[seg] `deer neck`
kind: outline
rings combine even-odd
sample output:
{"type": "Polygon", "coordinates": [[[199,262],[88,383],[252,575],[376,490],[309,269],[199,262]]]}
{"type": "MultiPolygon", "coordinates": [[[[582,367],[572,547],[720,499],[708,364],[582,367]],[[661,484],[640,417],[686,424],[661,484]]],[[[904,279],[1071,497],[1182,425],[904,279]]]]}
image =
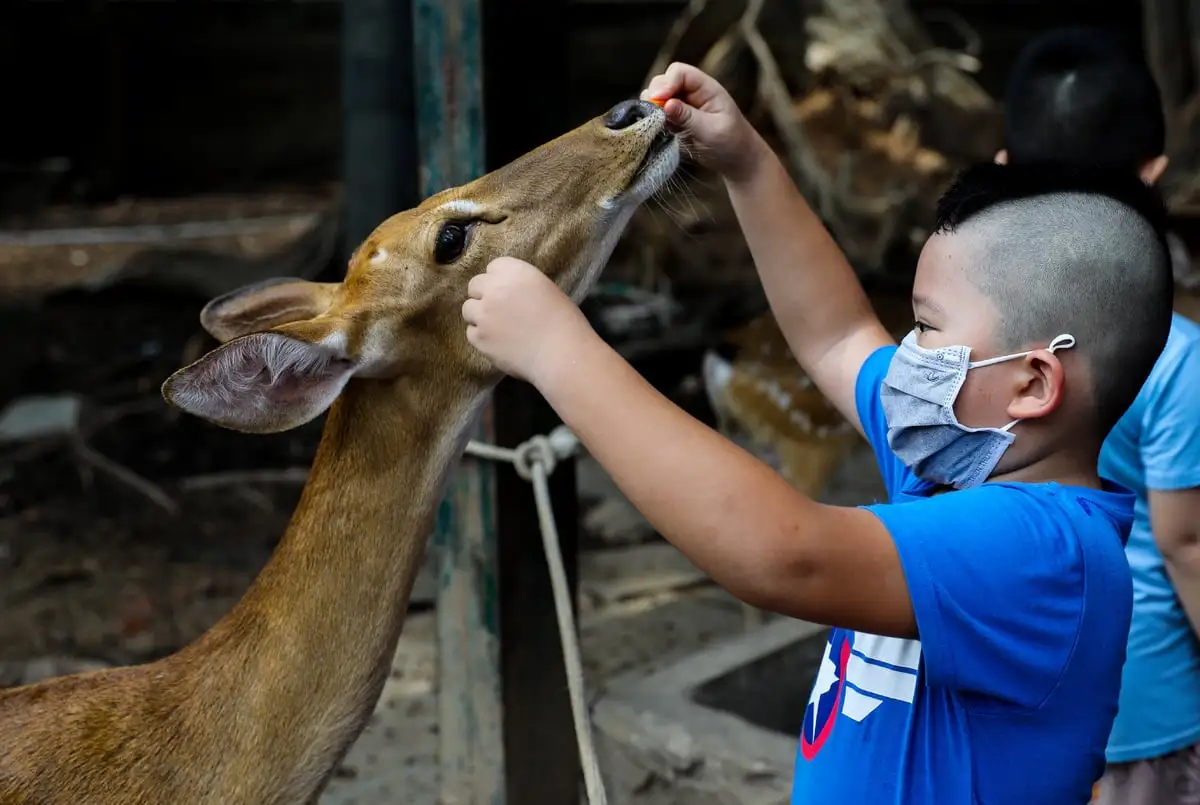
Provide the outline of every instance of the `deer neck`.
{"type": "Polygon", "coordinates": [[[440,384],[352,381],[331,409],[307,483],[289,527],[264,570],[235,609],[180,659],[197,663],[196,683],[238,707],[237,734],[260,763],[273,761],[285,781],[290,769],[330,767],[360,732],[373,709],[390,668],[410,594],[448,475],[460,454],[486,390],[470,383],[448,383],[443,377],[440,384]]]}

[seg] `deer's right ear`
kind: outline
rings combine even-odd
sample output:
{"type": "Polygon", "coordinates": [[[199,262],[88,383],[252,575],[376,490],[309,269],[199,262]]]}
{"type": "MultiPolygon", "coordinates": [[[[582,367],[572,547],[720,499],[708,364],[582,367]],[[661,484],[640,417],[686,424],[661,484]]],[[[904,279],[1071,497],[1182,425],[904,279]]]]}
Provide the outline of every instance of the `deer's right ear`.
{"type": "Polygon", "coordinates": [[[329,343],[342,341],[336,338],[314,343],[277,332],[257,332],[237,338],[218,347],[200,359],[170,376],[163,385],[162,392],[167,401],[190,413],[227,428],[248,433],[273,433],[297,427],[319,416],[333,403],[357,368],[355,363],[338,347],[329,343]]]}
{"type": "Polygon", "coordinates": [[[273,278],[236,289],[213,299],[201,311],[200,318],[203,328],[219,341],[226,342],[241,336],[270,329],[277,326],[316,317],[327,311],[332,304],[340,283],[321,283],[295,278],[273,278]]]}

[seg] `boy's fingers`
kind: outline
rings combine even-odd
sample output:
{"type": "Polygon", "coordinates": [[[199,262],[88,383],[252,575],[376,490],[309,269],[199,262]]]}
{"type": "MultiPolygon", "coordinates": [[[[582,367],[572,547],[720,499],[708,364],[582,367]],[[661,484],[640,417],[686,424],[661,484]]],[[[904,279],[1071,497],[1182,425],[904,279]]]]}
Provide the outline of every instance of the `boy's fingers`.
{"type": "Polygon", "coordinates": [[[667,69],[664,74],[666,88],[670,89],[669,95],[684,95],[693,106],[700,106],[716,95],[716,82],[698,68],[681,62],[673,62],[667,69]]]}
{"type": "Polygon", "coordinates": [[[484,286],[487,282],[486,278],[486,274],[477,274],[469,280],[466,290],[468,297],[472,299],[478,299],[482,297],[484,286]]]}
{"type": "Polygon", "coordinates": [[[665,104],[663,108],[670,123],[680,128],[685,128],[690,124],[693,119],[695,111],[693,107],[682,101],[677,98],[672,98],[665,104]]]}
{"type": "Polygon", "coordinates": [[[678,89],[666,75],[660,74],[651,80],[646,90],[644,90],[641,96],[643,100],[650,100],[657,98],[670,97],[676,93],[678,89]]]}

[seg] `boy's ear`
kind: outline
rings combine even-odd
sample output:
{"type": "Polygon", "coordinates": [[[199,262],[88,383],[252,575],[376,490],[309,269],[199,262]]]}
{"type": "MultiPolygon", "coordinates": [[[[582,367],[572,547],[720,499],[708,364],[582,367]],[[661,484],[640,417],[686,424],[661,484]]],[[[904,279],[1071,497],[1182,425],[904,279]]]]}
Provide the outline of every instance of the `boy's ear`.
{"type": "Polygon", "coordinates": [[[1146,161],[1141,167],[1139,175],[1143,182],[1148,185],[1154,185],[1158,183],[1168,166],[1169,158],[1165,155],[1160,155],[1152,159],[1146,161]]]}
{"type": "Polygon", "coordinates": [[[1055,412],[1061,403],[1064,387],[1065,373],[1058,355],[1048,349],[1037,349],[1024,358],[1012,399],[1006,411],[1011,419],[1024,420],[1042,418],[1055,412]]]}
{"type": "Polygon", "coordinates": [[[251,333],[264,331],[284,324],[313,318],[329,311],[341,283],[318,283],[302,279],[285,277],[270,279],[239,288],[215,298],[204,307],[200,315],[201,324],[215,339],[224,342],[251,333]]]}
{"type": "Polygon", "coordinates": [[[345,335],[331,325],[322,338],[309,340],[280,332],[257,332],[235,338],[173,374],[163,384],[162,393],[166,400],[183,410],[229,429],[251,433],[272,433],[295,428],[316,418],[332,404],[356,370],[356,364],[344,351],[345,335]]]}
{"type": "Polygon", "coordinates": [[[1002,165],[1008,165],[1008,155],[1007,150],[1002,148],[996,152],[993,160],[995,164],[1002,165]]]}

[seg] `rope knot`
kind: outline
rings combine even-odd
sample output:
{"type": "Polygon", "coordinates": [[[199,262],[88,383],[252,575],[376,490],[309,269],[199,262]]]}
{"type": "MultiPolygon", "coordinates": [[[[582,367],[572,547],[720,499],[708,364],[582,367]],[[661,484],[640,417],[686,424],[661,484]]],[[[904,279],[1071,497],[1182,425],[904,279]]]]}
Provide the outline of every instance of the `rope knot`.
{"type": "Polygon", "coordinates": [[[530,482],[533,477],[533,468],[535,464],[541,464],[546,476],[552,475],[558,461],[572,456],[578,447],[578,439],[566,426],[559,426],[548,435],[535,435],[517,447],[513,452],[511,460],[519,477],[530,482]]]}
{"type": "Polygon", "coordinates": [[[540,434],[530,438],[515,449],[513,460],[513,464],[518,476],[527,481],[533,480],[533,464],[541,464],[547,477],[551,475],[557,463],[558,457],[550,438],[540,434]]]}

